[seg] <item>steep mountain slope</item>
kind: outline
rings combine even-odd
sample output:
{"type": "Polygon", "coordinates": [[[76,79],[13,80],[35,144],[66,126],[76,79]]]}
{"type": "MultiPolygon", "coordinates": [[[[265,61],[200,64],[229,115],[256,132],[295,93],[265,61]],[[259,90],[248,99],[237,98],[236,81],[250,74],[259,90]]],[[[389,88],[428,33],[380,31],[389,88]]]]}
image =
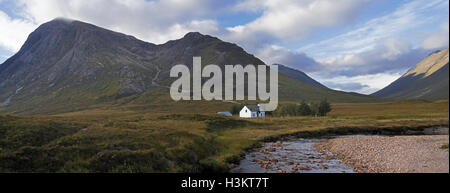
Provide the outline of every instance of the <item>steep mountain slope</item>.
{"type": "Polygon", "coordinates": [[[401,77],[386,87],[379,91],[372,94],[374,96],[386,98],[393,98],[397,99],[401,98],[414,99],[437,100],[446,99],[448,100],[449,96],[449,49],[447,49],[437,52],[431,54],[413,68],[411,69],[401,77]]]}
{"type": "MultiPolygon", "coordinates": [[[[224,42],[217,38],[195,32],[188,33],[183,38],[158,45],[148,43],[127,35],[108,30],[86,23],[64,19],[55,19],[38,27],[35,31],[31,33],[19,52],[0,65],[0,112],[25,113],[51,113],[74,111],[90,108],[130,105],[164,103],[172,105],[180,104],[170,100],[168,87],[174,79],[169,77],[171,67],[178,64],[192,65],[192,56],[202,56],[202,65],[216,64],[222,67],[227,64],[248,64],[259,65],[264,63],[235,44],[224,42]]],[[[372,101],[374,97],[352,93],[341,92],[315,86],[314,81],[300,82],[280,73],[279,80],[279,91],[281,100],[319,100],[326,97],[331,101],[372,101]]]]}
{"type": "Polygon", "coordinates": [[[295,80],[309,84],[313,86],[319,87],[322,88],[328,88],[310,77],[305,73],[303,72],[289,67],[279,64],[278,67],[279,72],[286,75],[290,78],[295,80]]]}

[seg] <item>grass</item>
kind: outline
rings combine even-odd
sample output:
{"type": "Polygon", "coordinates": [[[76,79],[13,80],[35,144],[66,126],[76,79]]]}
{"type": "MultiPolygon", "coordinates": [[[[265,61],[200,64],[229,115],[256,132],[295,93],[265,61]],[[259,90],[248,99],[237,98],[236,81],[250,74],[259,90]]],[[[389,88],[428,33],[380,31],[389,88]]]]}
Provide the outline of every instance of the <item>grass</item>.
{"type": "Polygon", "coordinates": [[[449,144],[445,144],[441,146],[441,149],[449,149],[449,144]]]}
{"type": "MultiPolygon", "coordinates": [[[[162,110],[139,108],[109,109],[97,109],[53,115],[26,116],[0,115],[0,172],[228,172],[228,163],[238,161],[247,150],[262,141],[279,139],[280,137],[299,136],[303,137],[323,135],[332,133],[339,134],[362,132],[400,131],[436,125],[448,125],[449,121],[448,101],[427,102],[423,101],[392,101],[379,103],[332,103],[333,109],[327,117],[269,117],[258,119],[243,119],[236,117],[227,117],[211,113],[196,113],[196,109],[202,107],[186,103],[187,109],[181,109],[175,114],[162,110]]],[[[222,111],[226,109],[230,104],[224,103],[222,111]]]]}

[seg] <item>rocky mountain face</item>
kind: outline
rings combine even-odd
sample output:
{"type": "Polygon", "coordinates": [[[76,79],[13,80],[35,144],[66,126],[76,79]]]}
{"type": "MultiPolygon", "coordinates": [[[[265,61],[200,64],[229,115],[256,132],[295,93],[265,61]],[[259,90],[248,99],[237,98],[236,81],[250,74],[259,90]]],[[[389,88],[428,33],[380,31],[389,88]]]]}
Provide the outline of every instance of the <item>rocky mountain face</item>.
{"type": "MultiPolygon", "coordinates": [[[[63,19],[55,19],[38,27],[35,31],[31,33],[20,51],[0,65],[0,112],[25,113],[49,113],[73,111],[79,110],[89,107],[95,107],[105,103],[117,105],[126,104],[145,94],[159,92],[163,95],[169,95],[168,88],[173,79],[169,78],[169,73],[172,66],[179,64],[192,65],[192,56],[202,56],[202,66],[210,64],[224,65],[228,64],[257,65],[263,65],[264,63],[235,44],[224,42],[217,38],[195,32],[188,33],[183,38],[158,45],[142,41],[130,36],[115,32],[82,22],[63,19]]],[[[327,97],[330,101],[366,101],[374,98],[367,96],[330,90],[300,72],[291,70],[282,70],[279,78],[281,100],[296,100],[305,99],[310,100],[327,97]]]]}
{"type": "Polygon", "coordinates": [[[381,90],[372,94],[374,96],[386,98],[400,99],[404,98],[411,99],[440,100],[444,99],[449,100],[449,50],[448,48],[444,50],[431,53],[431,54],[397,80],[381,90]]]}
{"type": "Polygon", "coordinates": [[[103,29],[92,25],[76,21],[57,19],[42,25],[28,36],[27,40],[18,53],[0,65],[0,99],[9,99],[8,103],[15,104],[21,103],[31,105],[36,108],[41,108],[50,103],[78,102],[93,99],[98,97],[123,96],[142,92],[147,89],[157,73],[157,67],[150,62],[156,49],[156,45],[140,41],[133,37],[103,29]]]}

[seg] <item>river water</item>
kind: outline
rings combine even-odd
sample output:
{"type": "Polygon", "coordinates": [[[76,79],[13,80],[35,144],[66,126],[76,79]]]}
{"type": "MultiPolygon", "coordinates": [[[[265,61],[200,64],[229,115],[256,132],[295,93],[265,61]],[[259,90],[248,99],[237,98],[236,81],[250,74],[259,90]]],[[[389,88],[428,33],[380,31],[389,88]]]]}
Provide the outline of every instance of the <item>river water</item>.
{"type": "Polygon", "coordinates": [[[334,159],[330,159],[331,153],[324,154],[315,150],[314,145],[317,143],[327,139],[305,139],[301,138],[299,139],[266,143],[256,151],[248,153],[238,166],[232,169],[231,172],[236,173],[279,173],[283,172],[296,173],[352,173],[354,172],[352,167],[343,164],[338,160],[334,159]]]}
{"type": "MultiPolygon", "coordinates": [[[[269,142],[265,143],[259,148],[252,152],[246,154],[244,158],[237,167],[231,169],[230,172],[235,173],[354,173],[353,168],[344,164],[340,161],[332,158],[332,154],[330,152],[322,153],[315,150],[314,145],[329,138],[312,138],[308,139],[302,138],[285,141],[269,142]]],[[[427,128],[419,132],[421,133],[414,132],[408,133],[411,134],[433,135],[448,134],[448,127],[434,127],[432,128],[427,128]]],[[[343,136],[334,136],[334,138],[339,137],[366,137],[377,136],[375,135],[345,135],[343,136]]]]}

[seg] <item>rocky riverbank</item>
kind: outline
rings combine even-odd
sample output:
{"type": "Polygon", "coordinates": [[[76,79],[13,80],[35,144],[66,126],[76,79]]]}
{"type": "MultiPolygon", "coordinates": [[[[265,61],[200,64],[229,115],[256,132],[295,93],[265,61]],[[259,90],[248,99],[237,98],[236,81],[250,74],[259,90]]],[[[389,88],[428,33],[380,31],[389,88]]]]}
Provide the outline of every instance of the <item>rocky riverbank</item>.
{"type": "Polygon", "coordinates": [[[234,167],[230,172],[247,173],[351,173],[354,171],[350,166],[344,165],[338,160],[330,158],[330,154],[317,152],[314,148],[315,143],[316,144],[327,139],[304,139],[303,138],[286,141],[268,142],[263,144],[253,152],[248,153],[238,166],[234,167]]]}
{"type": "Polygon", "coordinates": [[[331,152],[334,159],[341,160],[343,164],[352,166],[356,172],[367,173],[365,172],[376,173],[449,173],[449,150],[444,146],[449,143],[448,132],[447,135],[431,135],[409,136],[383,136],[361,137],[346,137],[336,138],[320,142],[315,145],[316,150],[323,153],[331,152]]]}

